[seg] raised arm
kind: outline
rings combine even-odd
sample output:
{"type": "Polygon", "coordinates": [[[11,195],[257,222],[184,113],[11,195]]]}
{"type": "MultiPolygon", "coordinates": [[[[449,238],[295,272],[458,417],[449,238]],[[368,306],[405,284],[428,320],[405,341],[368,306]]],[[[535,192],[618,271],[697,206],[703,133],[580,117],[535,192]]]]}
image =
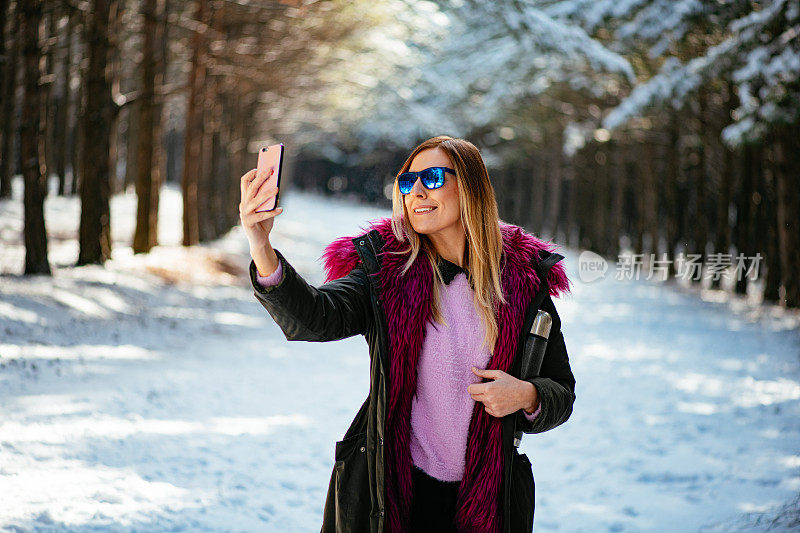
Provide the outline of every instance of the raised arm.
{"type": "Polygon", "coordinates": [[[540,402],[538,416],[526,416],[523,410],[517,412],[517,428],[525,433],[541,433],[557,427],[567,421],[571,415],[575,398],[575,379],[571,370],[563,335],[561,331],[561,321],[551,297],[548,295],[542,304],[542,309],[550,314],[553,320],[549,339],[539,376],[528,380],[537,390],[540,402]]]}
{"type": "Polygon", "coordinates": [[[273,166],[264,171],[252,170],[243,175],[240,181],[241,201],[239,206],[241,223],[250,245],[251,260],[249,270],[255,295],[281,328],[287,340],[330,341],[365,333],[371,321],[370,285],[365,271],[357,267],[344,277],[316,288],[310,285],[300,276],[279,251],[271,246],[269,236],[273,228],[275,219],[282,211],[281,206],[269,211],[256,211],[260,205],[277,195],[278,187],[263,188],[268,176],[275,171],[273,166]],[[282,278],[273,284],[263,284],[258,281],[259,274],[263,274],[272,281],[272,275],[282,278]],[[276,274],[279,267],[282,273],[276,274]]]}
{"type": "Polygon", "coordinates": [[[275,251],[282,271],[281,279],[272,285],[265,286],[258,281],[259,273],[254,261],[250,262],[250,276],[256,298],[267,310],[282,330],[287,340],[299,340],[317,342],[337,340],[360,334],[365,334],[372,319],[372,311],[369,282],[366,271],[359,265],[346,276],[317,287],[311,286],[296,271],[277,248],[275,251]]]}

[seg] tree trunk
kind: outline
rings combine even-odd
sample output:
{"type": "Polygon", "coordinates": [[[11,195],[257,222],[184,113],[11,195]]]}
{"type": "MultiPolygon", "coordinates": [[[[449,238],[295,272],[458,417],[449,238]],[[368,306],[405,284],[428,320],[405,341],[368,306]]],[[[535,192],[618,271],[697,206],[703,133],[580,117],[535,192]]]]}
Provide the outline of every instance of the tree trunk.
{"type": "MultiPolygon", "coordinates": [[[[246,148],[248,136],[247,133],[247,117],[248,101],[244,98],[234,100],[233,108],[234,112],[231,124],[231,171],[234,176],[242,176],[247,170],[247,153],[246,148]]],[[[231,195],[233,202],[227,206],[234,224],[238,223],[238,208],[240,193],[238,182],[233,184],[234,189],[231,195]]]]}
{"type": "MultiPolygon", "coordinates": [[[[655,254],[654,258],[658,259],[659,248],[658,250],[659,230],[657,216],[659,210],[658,199],[656,194],[657,186],[656,140],[654,131],[645,131],[646,136],[643,141],[642,154],[643,163],[640,167],[642,173],[641,208],[639,214],[641,225],[641,253],[655,254]]],[[[648,265],[650,260],[648,257],[648,265]]]]}
{"type": "MultiPolygon", "coordinates": [[[[5,92],[6,84],[9,75],[10,65],[15,60],[14,56],[9,57],[6,48],[6,18],[9,12],[10,4],[9,0],[0,0],[0,89],[2,97],[0,107],[0,146],[5,147],[7,138],[11,135],[11,129],[6,127],[7,117],[5,109],[6,105],[5,97],[7,97],[5,92]]],[[[7,174],[7,155],[4,149],[0,154],[0,198],[7,198],[11,196],[10,178],[7,174]]],[[[12,40],[16,41],[16,35],[12,24],[12,40]]]]}
{"type": "MultiPolygon", "coordinates": [[[[757,147],[751,144],[746,144],[741,147],[740,165],[741,169],[738,187],[735,229],[737,254],[751,255],[754,249],[753,242],[754,211],[751,207],[754,199],[756,177],[760,170],[757,159],[759,155],[757,147]]],[[[747,278],[741,274],[736,281],[735,293],[746,294],[747,286],[747,278]]]]}
{"type": "MultiPolygon", "coordinates": [[[[729,219],[730,206],[731,202],[732,160],[732,152],[724,146],[720,146],[722,162],[722,166],[719,178],[719,187],[717,203],[717,211],[715,248],[717,252],[725,254],[730,253],[731,245],[731,229],[729,219]]],[[[711,284],[714,287],[719,287],[721,282],[721,278],[711,284]]]]}
{"type": "Polygon", "coordinates": [[[226,106],[225,136],[224,138],[225,160],[224,175],[226,179],[223,181],[224,195],[225,200],[222,205],[222,215],[225,221],[225,227],[222,229],[221,234],[225,233],[237,224],[237,218],[233,217],[231,207],[238,204],[239,191],[231,187],[232,182],[236,182],[236,177],[241,174],[236,174],[236,152],[234,143],[237,138],[237,133],[233,121],[237,118],[236,114],[239,106],[235,99],[230,99],[226,106]]]}
{"type": "Polygon", "coordinates": [[[212,204],[212,215],[211,220],[213,233],[211,238],[215,239],[221,236],[227,228],[227,219],[225,209],[226,194],[228,190],[226,186],[228,174],[227,141],[224,129],[218,120],[218,129],[212,134],[212,159],[211,172],[210,176],[213,189],[213,193],[210,197],[212,204]]]}
{"type": "Polygon", "coordinates": [[[613,183],[612,189],[613,193],[611,205],[611,217],[612,237],[611,246],[609,251],[612,260],[617,261],[620,250],[620,239],[624,230],[623,212],[626,186],[624,162],[624,145],[620,142],[609,141],[609,151],[611,155],[609,162],[610,164],[609,172],[612,177],[613,183]]]}
{"type": "Polygon", "coordinates": [[[46,185],[46,167],[43,156],[42,92],[40,84],[40,67],[41,51],[39,37],[43,6],[43,0],[27,0],[21,4],[21,34],[23,41],[24,71],[24,89],[21,140],[20,147],[23,164],[23,174],[25,186],[24,195],[24,238],[26,250],[25,261],[25,274],[51,273],[47,257],[47,238],[44,215],[44,204],[46,185]]]}
{"type": "Polygon", "coordinates": [[[677,113],[670,113],[665,153],[665,174],[663,182],[663,199],[665,235],[669,265],[669,278],[672,279],[677,273],[676,263],[675,259],[680,239],[680,224],[682,209],[681,202],[686,199],[679,196],[678,191],[680,174],[680,137],[677,113]]]}
{"type": "Polygon", "coordinates": [[[201,149],[200,168],[198,178],[197,196],[199,236],[199,242],[208,242],[216,238],[213,219],[215,215],[214,208],[214,166],[215,162],[214,141],[214,135],[218,127],[215,123],[214,109],[215,103],[217,76],[207,76],[204,88],[204,107],[202,111],[203,128],[200,143],[201,149]]]}
{"type": "Polygon", "coordinates": [[[81,58],[86,57],[88,44],[85,39],[86,27],[90,16],[79,11],[76,16],[80,17],[80,28],[79,35],[85,38],[77,40],[77,52],[76,71],[78,82],[70,125],[71,134],[70,155],[72,171],[70,189],[70,194],[74,196],[78,193],[80,180],[83,175],[82,167],[85,142],[84,137],[84,129],[81,123],[81,117],[84,117],[85,108],[84,106],[86,89],[87,73],[81,58]]]}
{"type": "Polygon", "coordinates": [[[597,180],[592,180],[590,175],[589,183],[594,182],[594,189],[597,195],[596,201],[592,203],[590,212],[594,215],[589,220],[595,229],[591,231],[594,247],[600,255],[607,256],[611,253],[611,236],[612,228],[609,222],[611,200],[611,178],[609,170],[608,152],[608,145],[603,142],[593,154],[593,158],[588,160],[584,172],[591,172],[591,168],[596,168],[597,180]]]}
{"type": "Polygon", "coordinates": [[[225,164],[223,170],[225,178],[222,184],[224,192],[224,200],[221,206],[221,217],[226,221],[220,232],[221,236],[238,224],[238,207],[240,191],[237,177],[241,175],[238,170],[236,151],[234,142],[237,138],[237,129],[238,125],[233,122],[240,106],[236,99],[229,96],[226,100],[225,122],[223,144],[225,155],[225,164]]]}
{"type": "MultiPolygon", "coordinates": [[[[699,119],[702,161],[701,169],[706,185],[706,200],[699,215],[705,219],[708,234],[707,241],[713,245],[713,253],[729,253],[724,241],[725,228],[721,226],[722,209],[725,195],[723,182],[726,178],[723,167],[724,161],[723,148],[720,141],[720,137],[722,126],[718,124],[720,111],[727,110],[724,106],[714,105],[720,99],[714,98],[716,87],[701,88],[701,98],[702,109],[699,119]]],[[[718,262],[715,267],[709,262],[710,288],[719,289],[721,285],[722,275],[719,271],[723,264],[718,262]],[[712,268],[717,271],[712,272],[712,268]]],[[[725,215],[727,218],[727,206],[724,206],[725,215]]]]}
{"type": "Polygon", "coordinates": [[[509,165],[506,169],[509,181],[509,184],[506,189],[508,191],[514,191],[514,194],[509,195],[509,210],[510,220],[516,225],[520,224],[521,208],[522,202],[519,201],[519,196],[521,193],[521,185],[519,167],[516,165],[509,165]]]}
{"type": "Polygon", "coordinates": [[[763,171],[760,189],[760,201],[757,207],[757,220],[754,225],[756,238],[753,255],[760,252],[762,258],[757,275],[765,281],[763,297],[764,301],[775,303],[781,301],[782,271],[779,238],[778,197],[778,175],[781,170],[779,141],[770,139],[776,132],[772,132],[762,143],[762,147],[769,146],[771,150],[762,150],[763,158],[763,171]]]}
{"type": "Polygon", "coordinates": [[[61,66],[61,90],[59,96],[59,104],[56,109],[54,132],[54,156],[55,170],[59,179],[58,194],[64,196],[66,189],[66,163],[68,148],[67,124],[71,98],[70,76],[72,56],[72,40],[75,17],[69,5],[66,9],[67,18],[65,51],[61,66]]]}
{"type": "MultiPolygon", "coordinates": [[[[706,204],[707,198],[706,192],[707,180],[705,169],[706,148],[702,144],[691,146],[695,159],[693,163],[691,172],[694,197],[694,209],[691,215],[691,225],[693,229],[693,253],[700,254],[703,267],[703,273],[696,279],[692,276],[692,282],[701,283],[707,267],[706,260],[706,248],[708,243],[707,216],[706,204]]],[[[705,113],[706,103],[706,90],[701,88],[698,95],[699,111],[698,115],[702,117],[705,113]]],[[[695,132],[702,134],[702,122],[698,118],[694,121],[696,125],[695,132]]]]}
{"type": "Polygon", "coordinates": [[[549,177],[550,191],[548,198],[547,220],[546,224],[547,230],[547,235],[554,239],[559,229],[559,223],[561,208],[561,192],[563,177],[563,154],[562,150],[563,132],[560,128],[551,143],[550,157],[552,162],[550,166],[551,173],[549,177]]]}
{"type": "Polygon", "coordinates": [[[55,114],[58,103],[55,99],[57,95],[54,90],[55,78],[56,53],[58,46],[57,21],[61,5],[47,2],[47,7],[43,27],[46,31],[42,50],[45,60],[44,72],[41,81],[43,96],[44,129],[45,128],[43,153],[48,174],[52,172],[55,167],[53,146],[54,136],[55,114]]]}
{"type": "Polygon", "coordinates": [[[80,181],[81,213],[79,236],[79,256],[76,266],[94,263],[101,264],[111,257],[110,208],[111,142],[116,114],[112,97],[113,75],[110,66],[111,55],[114,51],[109,30],[110,23],[116,16],[117,0],[93,0],[91,12],[87,17],[86,36],[89,60],[86,82],[86,99],[84,112],[81,118],[84,142],[80,181]]]}
{"type": "Polygon", "coordinates": [[[164,0],[145,0],[142,6],[144,21],[143,53],[141,66],[142,82],[140,98],[136,191],[138,200],[136,228],[133,239],[133,253],[146,253],[157,244],[159,192],[162,181],[162,108],[160,100],[155,93],[156,88],[161,86],[163,81],[161,34],[163,27],[160,19],[164,13],[164,0]]]}
{"type": "Polygon", "coordinates": [[[182,168],[183,142],[182,137],[182,133],[176,129],[172,128],[165,135],[166,162],[165,169],[165,182],[180,184],[182,168]]]}
{"type": "Polygon", "coordinates": [[[114,102],[113,95],[120,94],[120,81],[121,63],[120,54],[117,53],[122,20],[122,11],[125,7],[125,2],[117,2],[116,7],[111,13],[109,21],[109,38],[111,53],[108,60],[109,67],[107,76],[110,80],[112,96],[110,110],[112,114],[109,143],[109,198],[121,191],[121,181],[118,175],[118,141],[120,136],[119,127],[119,114],[122,108],[114,102]]]}
{"type": "MultiPolygon", "coordinates": [[[[631,153],[631,178],[629,184],[629,193],[632,197],[631,206],[633,212],[632,221],[634,234],[632,240],[634,253],[642,254],[646,253],[647,217],[647,207],[649,203],[649,193],[645,191],[649,185],[647,161],[650,156],[647,152],[648,140],[634,138],[633,143],[629,148],[631,153]]],[[[642,256],[642,268],[644,271],[644,256],[642,256]]],[[[634,133],[641,135],[642,131],[634,133]]]]}
{"type": "Polygon", "coordinates": [[[800,247],[800,178],[800,165],[797,161],[797,156],[800,145],[798,138],[800,128],[795,124],[791,126],[781,126],[778,131],[775,145],[777,173],[777,192],[778,236],[780,259],[782,294],[781,303],[788,307],[800,307],[800,247]]]}
{"type": "MultiPolygon", "coordinates": [[[[18,24],[10,24],[10,38],[11,46],[7,51],[6,59],[2,64],[2,83],[0,89],[2,96],[2,118],[0,118],[0,133],[2,137],[2,143],[0,147],[0,198],[10,198],[12,194],[12,180],[14,169],[13,161],[14,157],[14,138],[17,130],[15,124],[15,103],[17,68],[17,64],[19,52],[19,42],[21,38],[18,24]]],[[[4,0],[2,7],[4,18],[7,13],[10,20],[18,21],[19,4],[11,5],[4,0]]],[[[4,47],[6,39],[4,34],[2,39],[4,47]]],[[[2,24],[5,28],[5,19],[2,24]]],[[[5,49],[2,54],[6,54],[5,49]]]]}
{"type": "Polygon", "coordinates": [[[563,244],[566,245],[573,241],[574,236],[577,225],[574,217],[575,213],[575,197],[577,189],[577,170],[575,167],[575,157],[574,155],[564,168],[564,193],[566,197],[564,204],[564,220],[563,229],[564,237],[563,244]]]}
{"type": "Polygon", "coordinates": [[[127,190],[131,185],[135,186],[138,173],[138,146],[141,122],[140,118],[141,100],[138,98],[125,107],[125,113],[128,126],[126,132],[126,152],[125,173],[123,186],[123,190],[127,190]]]}
{"type": "MultiPolygon", "coordinates": [[[[718,252],[729,254],[732,244],[732,230],[729,218],[731,208],[733,173],[733,154],[731,150],[722,144],[719,140],[721,132],[719,128],[715,128],[715,145],[721,153],[721,168],[719,176],[719,187],[716,226],[716,248],[718,252]]],[[[722,109],[729,114],[737,104],[732,83],[726,83],[724,87],[725,95],[725,101],[722,109]]]]}
{"type": "MultiPolygon", "coordinates": [[[[745,254],[749,259],[759,254],[764,257],[768,244],[767,236],[770,230],[775,230],[778,224],[775,208],[768,209],[769,197],[774,194],[776,174],[775,155],[775,140],[770,133],[758,146],[757,156],[758,160],[758,169],[754,176],[754,184],[750,208],[752,220],[750,247],[749,253],[745,254]]],[[[780,284],[780,272],[779,263],[775,262],[768,270],[767,277],[776,278],[780,284]]],[[[766,258],[768,262],[774,258],[770,252],[766,258]]],[[[759,276],[765,275],[759,267],[759,276]]]]}
{"type": "MultiPolygon", "coordinates": [[[[199,31],[195,31],[192,36],[192,54],[188,85],[189,94],[186,113],[186,125],[184,135],[184,161],[182,183],[183,213],[183,246],[189,246],[199,243],[199,238],[198,178],[202,169],[201,164],[203,155],[201,151],[204,134],[203,115],[203,90],[205,82],[205,69],[201,56],[204,45],[204,35],[199,31]]],[[[197,0],[197,8],[195,20],[201,23],[207,23],[207,0],[197,0]]]]}
{"type": "Polygon", "coordinates": [[[528,178],[532,180],[531,193],[531,199],[530,203],[531,209],[529,216],[529,224],[532,230],[538,234],[542,232],[544,219],[543,212],[545,204],[544,202],[545,182],[547,173],[544,167],[545,161],[540,151],[534,153],[532,164],[533,170],[528,178]]]}

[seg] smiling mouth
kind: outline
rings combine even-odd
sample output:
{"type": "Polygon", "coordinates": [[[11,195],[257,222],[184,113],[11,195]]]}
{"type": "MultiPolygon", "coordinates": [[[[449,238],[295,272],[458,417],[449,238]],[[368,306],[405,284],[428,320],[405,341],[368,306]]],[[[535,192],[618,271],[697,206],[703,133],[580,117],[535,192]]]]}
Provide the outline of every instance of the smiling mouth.
{"type": "Polygon", "coordinates": [[[432,212],[437,208],[435,207],[431,208],[425,208],[418,210],[415,209],[413,212],[416,214],[420,215],[430,213],[432,212]]]}

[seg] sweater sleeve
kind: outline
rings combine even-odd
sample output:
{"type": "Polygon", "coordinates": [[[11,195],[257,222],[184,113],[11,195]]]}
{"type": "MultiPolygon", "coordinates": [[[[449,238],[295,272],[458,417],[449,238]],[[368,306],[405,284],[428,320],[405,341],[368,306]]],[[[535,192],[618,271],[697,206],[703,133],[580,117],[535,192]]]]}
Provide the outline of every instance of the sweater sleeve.
{"type": "Polygon", "coordinates": [[[282,265],[279,260],[277,269],[271,274],[267,276],[262,276],[259,274],[256,275],[256,279],[258,283],[262,286],[270,286],[279,284],[282,278],[282,265]]]}
{"type": "Polygon", "coordinates": [[[530,421],[532,421],[538,416],[542,409],[542,405],[540,400],[539,405],[535,411],[532,414],[528,414],[523,408],[522,412],[525,417],[530,421]]]}

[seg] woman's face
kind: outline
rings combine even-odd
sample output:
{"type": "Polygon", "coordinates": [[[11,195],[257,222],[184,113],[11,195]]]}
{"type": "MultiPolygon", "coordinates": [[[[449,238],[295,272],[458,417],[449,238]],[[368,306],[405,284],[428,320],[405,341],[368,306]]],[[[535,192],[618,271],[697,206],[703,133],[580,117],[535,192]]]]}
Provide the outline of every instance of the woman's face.
{"type": "MultiPolygon", "coordinates": [[[[445,175],[445,182],[442,187],[431,190],[427,189],[418,177],[410,194],[404,195],[403,199],[412,227],[417,233],[431,235],[437,234],[446,237],[451,234],[463,235],[463,229],[460,218],[459,188],[456,176],[448,172],[445,175]],[[414,211],[423,207],[433,207],[434,209],[426,212],[418,213],[414,211]]],[[[447,153],[442,148],[437,147],[421,151],[414,157],[408,171],[418,171],[431,167],[442,166],[454,169],[453,164],[447,153]]]]}

